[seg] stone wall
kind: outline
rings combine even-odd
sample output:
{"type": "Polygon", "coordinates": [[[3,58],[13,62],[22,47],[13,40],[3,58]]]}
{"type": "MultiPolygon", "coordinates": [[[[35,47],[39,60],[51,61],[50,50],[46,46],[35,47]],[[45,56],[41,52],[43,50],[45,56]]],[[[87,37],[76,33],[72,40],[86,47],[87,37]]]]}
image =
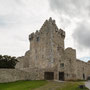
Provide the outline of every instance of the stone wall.
{"type": "Polygon", "coordinates": [[[88,76],[88,67],[90,71],[90,66],[89,68],[87,63],[77,59],[76,61],[77,63],[77,79],[86,80],[88,76]]]}
{"type": "Polygon", "coordinates": [[[25,68],[29,68],[30,63],[29,65],[30,61],[30,50],[28,50],[25,54],[25,56],[19,57],[16,59],[19,61],[16,65],[15,68],[20,69],[25,68]]]}
{"type": "Polygon", "coordinates": [[[71,48],[67,48],[66,50],[65,48],[64,58],[65,56],[64,64],[65,62],[65,71],[64,69],[65,75],[65,79],[68,80],[76,80],[76,69],[77,71],[76,62],[76,50],[71,48]]]}
{"type": "Polygon", "coordinates": [[[88,64],[87,69],[87,76],[88,74],[87,78],[90,77],[90,60],[89,63],[86,64],[88,64]]]}
{"type": "Polygon", "coordinates": [[[9,82],[11,82],[21,80],[30,80],[30,74],[27,72],[21,70],[15,69],[0,69],[0,83],[9,82]]]}

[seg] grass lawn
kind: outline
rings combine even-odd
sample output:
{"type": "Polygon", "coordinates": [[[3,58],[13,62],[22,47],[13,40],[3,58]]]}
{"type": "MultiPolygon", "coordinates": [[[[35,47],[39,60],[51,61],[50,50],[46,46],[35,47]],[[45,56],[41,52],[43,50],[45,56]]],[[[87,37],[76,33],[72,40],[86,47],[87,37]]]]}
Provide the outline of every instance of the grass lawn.
{"type": "Polygon", "coordinates": [[[16,81],[18,82],[6,83],[0,84],[0,90],[32,90],[36,88],[38,88],[46,84],[48,82],[46,81],[16,81]]]}
{"type": "Polygon", "coordinates": [[[82,82],[67,82],[69,83],[65,82],[63,86],[61,87],[63,88],[59,88],[56,90],[90,90],[86,88],[82,89],[79,88],[79,85],[84,85],[84,83],[82,82]]]}
{"type": "Polygon", "coordinates": [[[77,86],[84,84],[83,82],[62,82],[48,81],[16,81],[18,82],[6,83],[0,84],[0,90],[35,90],[33,89],[38,90],[90,90],[86,88],[82,89],[81,89],[77,86]]]}

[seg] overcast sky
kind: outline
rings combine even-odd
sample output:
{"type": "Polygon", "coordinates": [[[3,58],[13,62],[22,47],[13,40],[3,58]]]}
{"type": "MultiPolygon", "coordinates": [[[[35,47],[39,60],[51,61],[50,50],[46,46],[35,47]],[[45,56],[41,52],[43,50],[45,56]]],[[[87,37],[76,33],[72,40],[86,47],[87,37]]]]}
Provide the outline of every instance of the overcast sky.
{"type": "Polygon", "coordinates": [[[66,33],[65,46],[65,48],[70,47],[71,47],[77,50],[77,58],[79,58],[86,57],[86,58],[90,57],[90,0],[0,0],[0,54],[5,55],[17,56],[21,56],[25,54],[25,53],[29,48],[29,46],[28,35],[33,32],[40,29],[40,28],[44,22],[44,21],[50,17],[51,17],[56,20],[56,23],[58,27],[63,29],[66,33]]]}

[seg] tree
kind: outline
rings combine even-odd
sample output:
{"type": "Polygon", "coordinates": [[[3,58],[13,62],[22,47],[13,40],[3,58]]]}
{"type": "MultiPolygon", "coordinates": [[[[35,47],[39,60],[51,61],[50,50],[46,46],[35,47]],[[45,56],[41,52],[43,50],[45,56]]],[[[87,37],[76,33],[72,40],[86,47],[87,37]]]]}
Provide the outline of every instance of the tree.
{"type": "Polygon", "coordinates": [[[13,68],[14,70],[16,63],[17,65],[18,59],[17,61],[16,57],[12,57],[7,55],[2,56],[1,54],[0,57],[0,68],[13,68]]]}

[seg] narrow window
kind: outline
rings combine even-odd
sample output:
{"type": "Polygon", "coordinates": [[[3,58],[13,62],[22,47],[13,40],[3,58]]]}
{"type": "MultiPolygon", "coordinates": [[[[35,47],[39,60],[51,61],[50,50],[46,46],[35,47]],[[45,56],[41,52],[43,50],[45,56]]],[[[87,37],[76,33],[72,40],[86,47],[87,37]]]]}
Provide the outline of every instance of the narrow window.
{"type": "Polygon", "coordinates": [[[85,81],[85,74],[83,74],[83,78],[85,81]]]}
{"type": "Polygon", "coordinates": [[[58,44],[57,50],[59,51],[62,47],[61,48],[58,44]]]}
{"type": "Polygon", "coordinates": [[[39,37],[36,38],[37,42],[41,39],[39,37]]]}
{"type": "Polygon", "coordinates": [[[62,69],[64,67],[64,63],[61,63],[60,66],[62,69]]]}
{"type": "Polygon", "coordinates": [[[59,51],[59,47],[57,47],[58,52],[59,51]]]}
{"type": "Polygon", "coordinates": [[[71,58],[69,61],[71,65],[71,58]]]}
{"type": "Polygon", "coordinates": [[[42,55],[42,58],[44,58],[44,55],[42,55]]]}
{"type": "Polygon", "coordinates": [[[70,74],[67,74],[67,78],[69,75],[70,74]]]}

